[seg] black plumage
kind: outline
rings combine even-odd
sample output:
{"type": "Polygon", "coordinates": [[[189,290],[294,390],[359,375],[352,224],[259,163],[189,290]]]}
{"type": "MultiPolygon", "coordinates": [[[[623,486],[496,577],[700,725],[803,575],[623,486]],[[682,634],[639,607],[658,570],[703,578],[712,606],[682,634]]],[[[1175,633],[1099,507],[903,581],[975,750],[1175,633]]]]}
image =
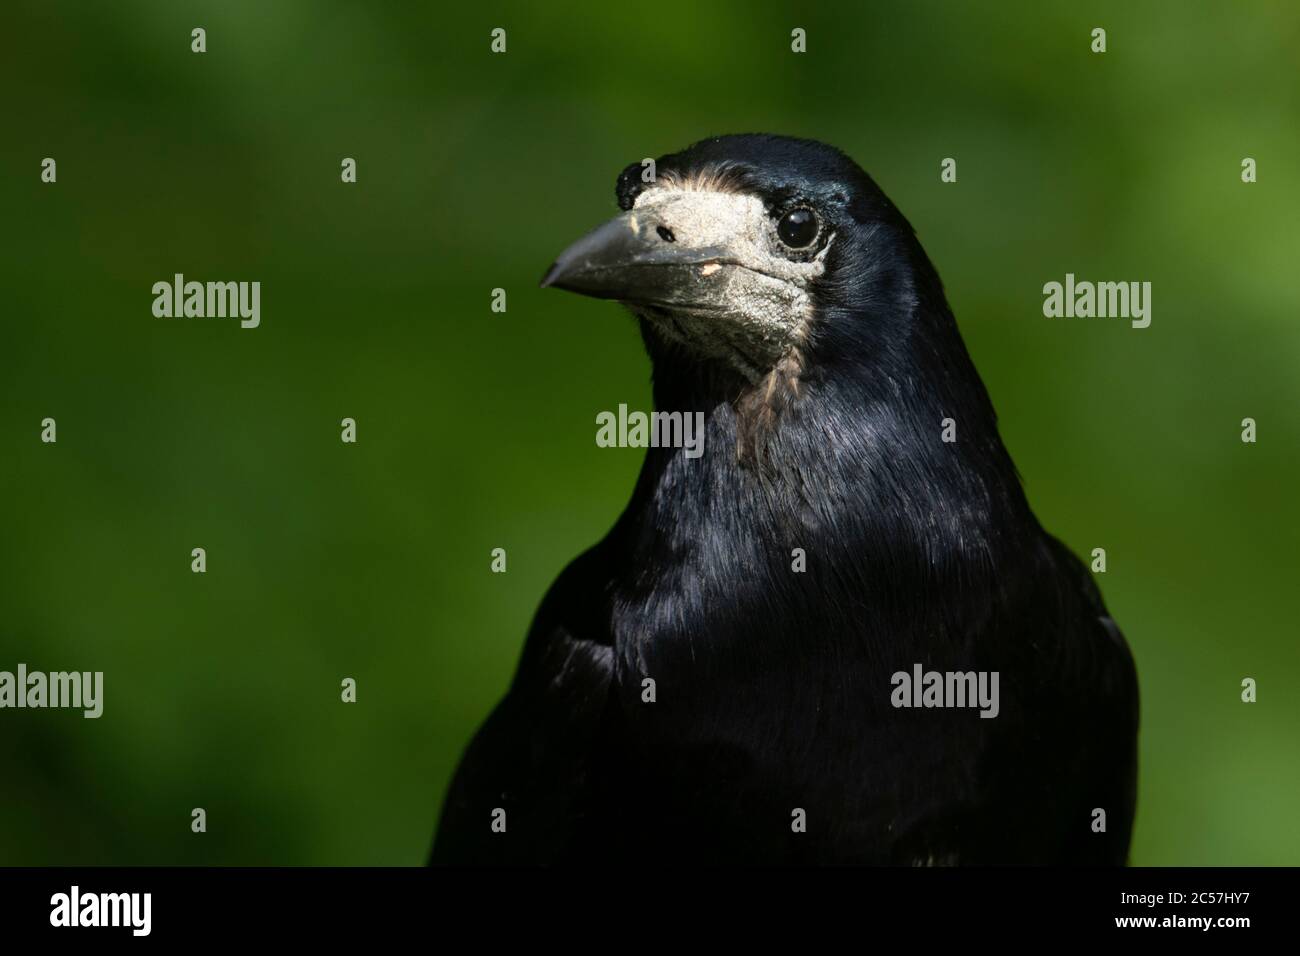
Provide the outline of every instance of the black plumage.
{"type": "Polygon", "coordinates": [[[773,358],[732,362],[694,346],[679,320],[715,314],[680,306],[684,295],[656,293],[656,282],[703,283],[705,274],[661,267],[686,241],[630,255],[643,265],[621,294],[607,239],[588,237],[554,267],[547,283],[630,302],[653,362],[656,408],[705,413],[705,455],[692,461],[678,448],[649,448],[630,503],[607,536],[562,572],[537,612],[512,687],[470,744],[448,793],[433,853],[434,863],[561,862],[657,859],[694,862],[1123,863],[1134,812],[1137,685],[1130,654],[1084,565],[1036,522],[997,430],[991,402],[962,341],[938,277],[907,221],[871,179],[842,153],[819,143],[765,135],[716,137],[658,160],[656,183],[643,183],[638,163],[619,176],[618,204],[632,216],[641,192],[667,186],[757,197],[773,223],[793,208],[814,209],[822,228],[816,249],[778,251],[801,262],[817,251],[824,269],[807,283],[811,312],[773,358]],[[968,708],[901,709],[891,703],[891,675],[918,665],[940,671],[997,671],[1001,710],[992,720],[968,708]],[[806,572],[792,571],[793,549],[806,552],[806,572]],[[506,832],[493,832],[493,811],[505,810],[506,832]],[[655,702],[642,700],[646,677],[655,680],[655,702]],[[954,422],[956,441],[942,441],[944,419],[954,422]],[[1095,809],[1106,811],[1106,832],[1095,832],[1095,809]],[[791,826],[797,809],[806,813],[806,833],[791,826]]]}

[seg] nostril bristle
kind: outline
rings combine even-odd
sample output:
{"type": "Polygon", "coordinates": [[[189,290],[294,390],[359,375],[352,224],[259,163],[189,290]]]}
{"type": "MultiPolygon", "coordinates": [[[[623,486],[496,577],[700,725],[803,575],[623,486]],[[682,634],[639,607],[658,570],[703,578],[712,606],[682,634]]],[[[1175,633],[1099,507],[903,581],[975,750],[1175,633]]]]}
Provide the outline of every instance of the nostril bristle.
{"type": "Polygon", "coordinates": [[[660,224],[657,228],[658,235],[665,241],[670,243],[675,241],[675,236],[672,230],[668,227],[660,224]]]}

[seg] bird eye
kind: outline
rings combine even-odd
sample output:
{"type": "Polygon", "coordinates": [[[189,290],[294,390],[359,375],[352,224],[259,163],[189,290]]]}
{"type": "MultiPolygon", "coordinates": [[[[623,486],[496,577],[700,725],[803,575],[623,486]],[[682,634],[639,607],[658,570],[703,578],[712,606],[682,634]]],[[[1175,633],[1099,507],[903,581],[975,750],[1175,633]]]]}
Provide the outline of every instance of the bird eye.
{"type": "Polygon", "coordinates": [[[778,235],[782,242],[792,248],[802,248],[811,244],[817,236],[819,227],[817,218],[811,209],[799,208],[786,213],[780,220],[777,227],[778,235]]]}

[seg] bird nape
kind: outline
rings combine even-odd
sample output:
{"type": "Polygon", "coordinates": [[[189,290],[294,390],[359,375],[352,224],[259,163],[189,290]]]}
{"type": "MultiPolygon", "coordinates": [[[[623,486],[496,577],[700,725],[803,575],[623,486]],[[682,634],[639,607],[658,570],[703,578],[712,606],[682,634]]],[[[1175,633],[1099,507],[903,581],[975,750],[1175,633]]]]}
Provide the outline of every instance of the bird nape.
{"type": "Polygon", "coordinates": [[[630,502],[606,537],[564,569],[537,611],[513,683],[471,742],[447,793],[432,856],[433,863],[698,862],[945,864],[1032,863],[1123,864],[1136,801],[1137,684],[1130,653],[1084,565],[1036,522],[999,433],[990,399],[960,337],[937,274],[903,215],[852,159],[822,143],[770,135],[716,137],[620,174],[615,191],[622,213],[561,253],[541,284],[623,303],[637,319],[651,360],[657,409],[705,416],[703,455],[689,458],[680,447],[649,448],[630,502]]]}

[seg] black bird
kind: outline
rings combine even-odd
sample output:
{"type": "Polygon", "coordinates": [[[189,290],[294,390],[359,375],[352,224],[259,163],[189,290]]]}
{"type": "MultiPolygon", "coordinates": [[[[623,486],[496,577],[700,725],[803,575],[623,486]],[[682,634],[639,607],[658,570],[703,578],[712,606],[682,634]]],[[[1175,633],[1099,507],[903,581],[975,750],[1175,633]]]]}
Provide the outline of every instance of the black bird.
{"type": "Polygon", "coordinates": [[[903,215],[851,158],[818,142],[767,135],[715,137],[619,175],[616,192],[622,214],[571,246],[553,265],[541,284],[620,301],[635,314],[652,360],[656,409],[705,416],[703,456],[691,458],[679,447],[649,448],[630,503],[606,537],[562,571],[537,613],[512,687],[469,746],[447,794],[432,863],[672,861],[938,865],[1001,863],[1124,863],[1134,814],[1137,687],[1133,661],[1086,568],[1033,516],[934,268],[903,215]],[[997,708],[917,706],[898,676],[939,672],[939,700],[950,705],[983,674],[997,690],[997,708]]]}

